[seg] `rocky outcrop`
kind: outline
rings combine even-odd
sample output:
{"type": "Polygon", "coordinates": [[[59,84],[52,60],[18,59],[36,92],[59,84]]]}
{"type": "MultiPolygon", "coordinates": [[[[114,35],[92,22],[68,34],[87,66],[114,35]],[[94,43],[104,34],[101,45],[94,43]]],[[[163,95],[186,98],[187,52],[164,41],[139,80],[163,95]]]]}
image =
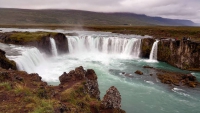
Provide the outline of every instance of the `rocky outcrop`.
{"type": "Polygon", "coordinates": [[[144,75],[142,74],[144,73],[139,70],[138,69],[135,73],[139,75],[144,75]]]}
{"type": "Polygon", "coordinates": [[[196,42],[193,42],[189,40],[168,40],[164,39],[166,40],[161,40],[158,44],[158,59],[159,61],[163,61],[169,63],[169,64],[179,68],[182,69],[189,70],[200,71],[200,43],[196,42]]]}
{"type": "Polygon", "coordinates": [[[100,112],[103,113],[125,113],[125,111],[119,108],[121,108],[121,96],[119,92],[116,87],[113,86],[109,88],[104,96],[102,101],[101,102],[100,108],[101,108],[100,112]]]}
{"type": "Polygon", "coordinates": [[[100,100],[100,92],[98,86],[97,76],[95,72],[93,71],[95,70],[89,69],[88,69],[85,76],[86,78],[86,85],[88,92],[90,95],[90,96],[99,100],[100,100]]]}
{"type": "Polygon", "coordinates": [[[5,53],[6,52],[0,49],[0,67],[6,69],[12,69],[16,70],[17,69],[16,64],[14,61],[10,60],[7,58],[6,59],[5,53]]]}
{"type": "Polygon", "coordinates": [[[121,108],[121,96],[119,92],[116,87],[113,86],[109,88],[104,96],[102,101],[101,102],[101,107],[105,108],[106,109],[107,109],[121,108]]]}
{"type": "Polygon", "coordinates": [[[75,68],[75,70],[72,70],[67,74],[65,71],[59,78],[61,84],[66,84],[67,82],[79,80],[83,80],[85,78],[85,74],[86,72],[83,68],[82,66],[75,68]]]}
{"type": "Polygon", "coordinates": [[[65,71],[59,78],[61,85],[67,84],[68,83],[72,81],[85,81],[86,92],[88,92],[88,93],[92,98],[96,98],[96,99],[100,100],[100,93],[98,85],[97,76],[95,72],[93,71],[95,70],[89,69],[86,71],[84,70],[82,66],[76,68],[74,68],[76,69],[71,71],[67,74],[65,71]]]}

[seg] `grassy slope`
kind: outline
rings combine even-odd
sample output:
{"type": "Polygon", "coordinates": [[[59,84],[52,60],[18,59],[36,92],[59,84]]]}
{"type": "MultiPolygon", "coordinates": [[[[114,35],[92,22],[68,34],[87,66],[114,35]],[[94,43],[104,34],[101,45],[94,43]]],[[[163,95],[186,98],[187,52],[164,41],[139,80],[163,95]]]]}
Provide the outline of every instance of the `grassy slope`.
{"type": "Polygon", "coordinates": [[[149,25],[183,25],[194,24],[190,21],[174,20],[170,19],[166,19],[158,17],[150,17],[145,15],[141,15],[128,13],[99,13],[86,11],[70,10],[35,10],[15,9],[8,9],[0,8],[0,24],[19,24],[17,25],[24,24],[56,24],[63,25],[61,24],[74,25],[125,25],[123,24],[130,25],[136,25],[140,26],[149,25]]]}

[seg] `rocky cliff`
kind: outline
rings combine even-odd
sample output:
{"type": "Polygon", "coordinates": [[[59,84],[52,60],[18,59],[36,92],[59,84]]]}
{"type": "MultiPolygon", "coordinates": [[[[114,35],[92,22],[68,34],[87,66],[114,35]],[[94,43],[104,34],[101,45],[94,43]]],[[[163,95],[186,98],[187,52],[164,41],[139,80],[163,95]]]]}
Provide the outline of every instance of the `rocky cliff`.
{"type": "MultiPolygon", "coordinates": [[[[159,61],[162,61],[167,63],[178,68],[188,70],[200,71],[200,43],[191,41],[189,40],[184,40],[166,39],[161,39],[158,44],[158,52],[157,57],[159,61]]],[[[149,57],[152,46],[155,40],[153,39],[148,38],[142,40],[142,51],[141,53],[143,58],[147,58],[149,57]]]]}
{"type": "Polygon", "coordinates": [[[9,32],[5,33],[0,33],[0,42],[1,42],[9,44],[23,45],[28,46],[34,46],[38,48],[42,51],[48,54],[52,54],[51,51],[51,49],[50,38],[54,38],[58,51],[59,54],[68,53],[68,41],[64,34],[60,33],[44,32],[12,32],[9,32]]]}
{"type": "Polygon", "coordinates": [[[143,40],[142,38],[141,49],[141,57],[144,58],[149,58],[150,53],[154,42],[155,40],[152,38],[144,38],[143,40]]]}
{"type": "Polygon", "coordinates": [[[172,65],[181,69],[189,70],[200,71],[200,43],[196,42],[193,42],[189,40],[161,40],[158,44],[158,59],[159,61],[163,61],[168,63],[172,65]]]}

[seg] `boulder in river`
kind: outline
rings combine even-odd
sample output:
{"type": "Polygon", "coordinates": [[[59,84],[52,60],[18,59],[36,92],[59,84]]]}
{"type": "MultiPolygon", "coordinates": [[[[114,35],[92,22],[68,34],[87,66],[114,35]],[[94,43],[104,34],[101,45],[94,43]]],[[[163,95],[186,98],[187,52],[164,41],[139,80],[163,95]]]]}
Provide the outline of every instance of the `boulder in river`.
{"type": "Polygon", "coordinates": [[[142,72],[138,70],[135,72],[135,73],[139,75],[143,75],[143,72],[142,72]]]}

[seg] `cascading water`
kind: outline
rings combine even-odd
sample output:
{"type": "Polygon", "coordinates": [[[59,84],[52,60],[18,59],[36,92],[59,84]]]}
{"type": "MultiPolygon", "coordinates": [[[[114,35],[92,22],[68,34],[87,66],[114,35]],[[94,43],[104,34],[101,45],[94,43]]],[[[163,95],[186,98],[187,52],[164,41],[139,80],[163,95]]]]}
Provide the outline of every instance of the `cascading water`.
{"type": "Polygon", "coordinates": [[[108,54],[113,54],[130,55],[134,57],[134,58],[138,58],[140,54],[141,39],[132,38],[128,38],[110,37],[95,37],[89,36],[83,37],[79,37],[75,36],[77,37],[68,37],[69,52],[71,53],[82,52],[100,52],[108,54]]]}
{"type": "Polygon", "coordinates": [[[22,55],[15,59],[12,59],[16,62],[18,70],[22,70],[27,72],[30,73],[34,73],[35,71],[34,69],[42,62],[44,61],[44,57],[43,56],[37,48],[30,48],[32,49],[27,49],[27,50],[22,52],[22,55]]]}
{"type": "MultiPolygon", "coordinates": [[[[134,59],[135,57],[139,57],[141,40],[139,38],[141,37],[128,38],[132,36],[127,35],[127,38],[120,38],[120,35],[110,34],[102,34],[92,32],[90,36],[85,37],[86,34],[81,34],[80,33],[80,37],[68,37],[68,43],[70,54],[66,54],[55,57],[49,57],[46,59],[44,59],[42,54],[35,48],[30,49],[30,48],[25,47],[19,50],[25,51],[21,53],[16,50],[15,49],[19,46],[14,46],[10,48],[4,48],[4,49],[9,57],[16,61],[19,69],[24,71],[38,73],[42,78],[42,79],[50,84],[59,84],[59,77],[64,71],[68,72],[78,66],[82,66],[86,69],[94,69],[96,74],[98,77],[98,82],[101,93],[101,99],[102,99],[108,88],[112,86],[116,86],[119,91],[121,95],[122,101],[122,109],[129,113],[195,113],[199,113],[200,103],[200,91],[199,87],[195,88],[188,88],[176,86],[171,87],[167,87],[159,82],[155,77],[157,73],[153,71],[149,72],[147,69],[143,68],[144,65],[147,65],[165,70],[181,72],[187,73],[186,71],[180,70],[165,63],[159,62],[155,63],[147,62],[143,59],[134,59]],[[137,70],[141,70],[144,74],[144,76],[139,76],[134,73],[137,70]],[[127,55],[132,56],[131,58],[119,57],[120,56],[127,55]],[[153,76],[149,76],[148,77],[149,73],[153,74],[153,76]],[[109,64],[105,65],[104,61],[107,64],[107,60],[109,64]],[[122,74],[123,71],[126,74],[122,74]],[[82,38],[81,35],[84,35],[82,38]]],[[[156,59],[154,56],[158,41],[157,40],[152,48],[152,55],[150,55],[152,59],[156,59]]],[[[195,72],[194,74],[197,78],[199,80],[200,73],[195,72]]],[[[2,49],[1,44],[0,47],[2,49]]]]}
{"type": "Polygon", "coordinates": [[[54,56],[57,56],[58,54],[55,41],[53,38],[50,38],[51,47],[52,53],[54,56]]]}
{"type": "Polygon", "coordinates": [[[149,60],[152,61],[157,61],[157,54],[158,44],[159,40],[156,40],[153,45],[152,48],[150,55],[150,56],[149,60]]]}

